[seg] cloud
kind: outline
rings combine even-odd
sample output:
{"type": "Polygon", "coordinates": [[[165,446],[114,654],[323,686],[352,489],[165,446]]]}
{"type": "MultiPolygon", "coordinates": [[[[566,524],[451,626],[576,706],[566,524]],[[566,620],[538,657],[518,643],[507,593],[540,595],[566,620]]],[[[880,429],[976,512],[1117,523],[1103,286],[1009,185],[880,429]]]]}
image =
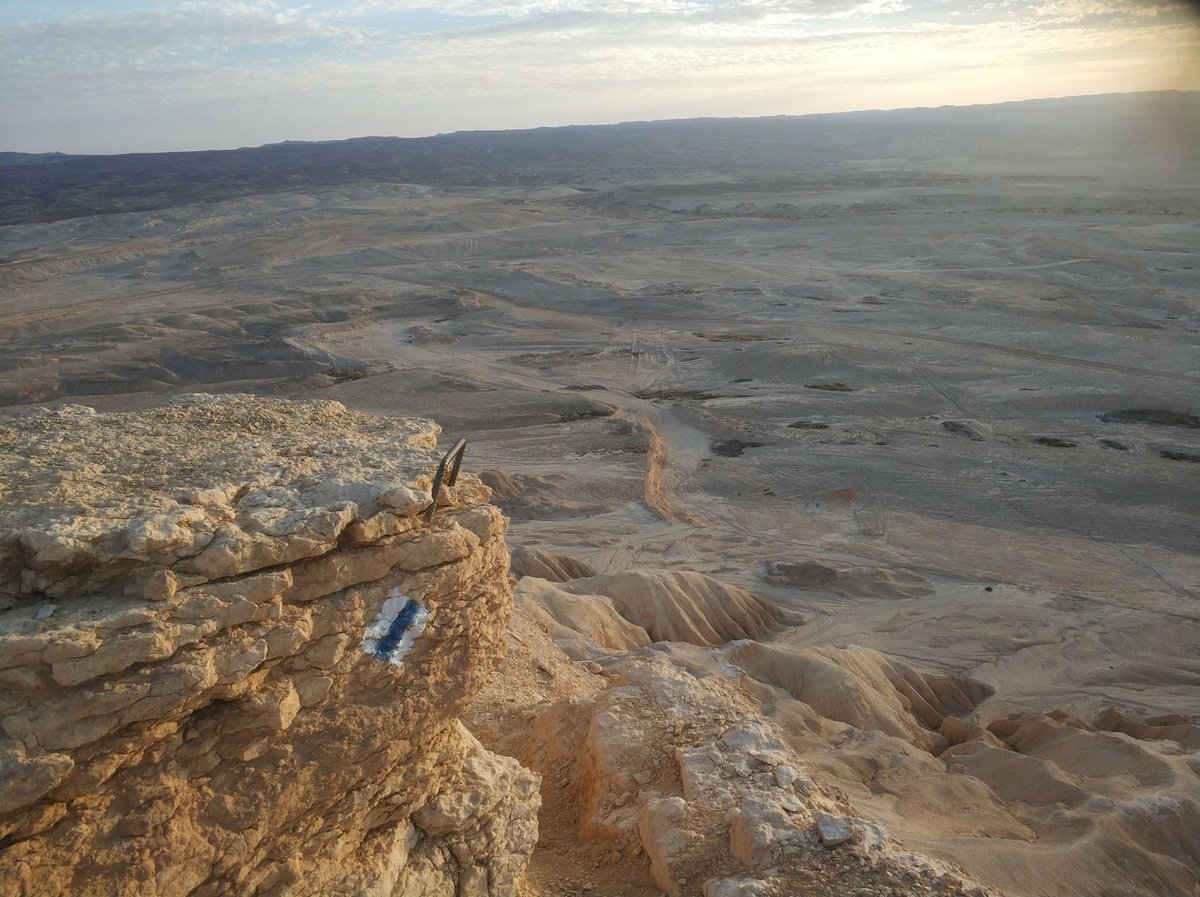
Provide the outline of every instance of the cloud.
{"type": "Polygon", "coordinates": [[[284,8],[270,2],[228,2],[185,3],[171,9],[107,15],[93,12],[78,14],[57,20],[20,23],[9,29],[7,63],[19,66],[60,65],[76,69],[142,68],[152,64],[190,65],[209,57],[248,47],[264,48],[298,46],[313,42],[357,42],[363,39],[363,32],[324,17],[307,15],[297,8],[284,8]]]}
{"type": "Polygon", "coordinates": [[[1200,36],[1185,4],[1079,0],[960,2],[929,0],[669,0],[653,3],[618,0],[341,0],[217,0],[160,2],[143,9],[130,0],[114,13],[81,1],[69,14],[8,24],[6,54],[0,66],[0,109],[9,139],[37,149],[120,149],[228,145],[377,133],[419,134],[445,130],[697,115],[742,115],[961,102],[1174,86],[1170,66],[1200,49],[1200,36]]]}

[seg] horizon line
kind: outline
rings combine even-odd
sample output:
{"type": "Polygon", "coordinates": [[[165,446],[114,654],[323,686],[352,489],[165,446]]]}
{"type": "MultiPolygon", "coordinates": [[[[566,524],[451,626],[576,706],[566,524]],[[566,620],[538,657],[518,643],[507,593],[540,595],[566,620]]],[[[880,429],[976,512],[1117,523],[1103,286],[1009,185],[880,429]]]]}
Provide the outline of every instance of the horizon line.
{"type": "Polygon", "coordinates": [[[113,153],[73,153],[54,150],[18,150],[0,149],[0,154],[34,156],[62,156],[66,158],[113,158],[125,156],[236,152],[288,145],[313,145],[375,139],[416,141],[471,134],[501,134],[581,128],[605,128],[631,125],[697,121],[750,121],[767,119],[832,117],[843,115],[871,114],[958,109],[972,109],[1029,103],[1159,94],[1200,94],[1200,89],[1165,88],[1155,90],[1119,91],[1091,94],[1034,97],[983,103],[921,105],[884,108],[875,107],[842,110],[831,112],[780,113],[748,116],[695,116],[680,118],[637,119],[602,122],[581,122],[557,125],[542,125],[518,128],[464,129],[411,136],[367,134],[344,137],[301,139],[286,138],[253,145],[165,150],[137,150],[113,153]]]}

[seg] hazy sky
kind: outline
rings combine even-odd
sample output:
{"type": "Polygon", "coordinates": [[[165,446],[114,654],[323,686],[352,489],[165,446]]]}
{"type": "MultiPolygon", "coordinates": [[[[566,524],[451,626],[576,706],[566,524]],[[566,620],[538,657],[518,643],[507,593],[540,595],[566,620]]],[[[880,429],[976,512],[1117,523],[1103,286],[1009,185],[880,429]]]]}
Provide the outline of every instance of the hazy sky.
{"type": "Polygon", "coordinates": [[[28,151],[111,152],[242,146],[289,139],[326,139],[374,134],[412,136],[448,131],[700,116],[747,116],[948,104],[1164,88],[1200,89],[1200,22],[1193,4],[1170,0],[1051,0],[1041,3],[934,0],[773,0],[339,0],[0,0],[0,148],[28,151]]]}

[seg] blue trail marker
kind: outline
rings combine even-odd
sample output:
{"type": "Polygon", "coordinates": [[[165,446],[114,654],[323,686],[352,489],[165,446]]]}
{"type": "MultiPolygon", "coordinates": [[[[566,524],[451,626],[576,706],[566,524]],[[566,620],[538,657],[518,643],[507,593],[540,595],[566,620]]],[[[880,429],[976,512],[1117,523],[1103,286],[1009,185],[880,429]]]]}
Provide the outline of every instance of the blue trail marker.
{"type": "Polygon", "coordinates": [[[394,666],[399,667],[427,626],[431,616],[430,611],[413,598],[392,590],[376,618],[366,631],[362,646],[363,650],[394,666]]]}

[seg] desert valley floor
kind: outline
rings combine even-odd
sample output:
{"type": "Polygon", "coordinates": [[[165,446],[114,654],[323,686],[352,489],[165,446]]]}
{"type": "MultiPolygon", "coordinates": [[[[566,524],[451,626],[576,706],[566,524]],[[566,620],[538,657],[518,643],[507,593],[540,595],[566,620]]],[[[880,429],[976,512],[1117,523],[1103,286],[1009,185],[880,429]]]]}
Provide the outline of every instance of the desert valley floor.
{"type": "Polygon", "coordinates": [[[951,859],[988,884],[1017,893],[1102,893],[1097,855],[1128,861],[1129,894],[1173,878],[1162,868],[1184,856],[1098,822],[1107,813],[1177,814],[1172,837],[1195,841],[1200,797],[1195,719],[1200,672],[1200,331],[1198,186],[1121,164],[977,165],[953,158],[856,160],[806,177],[622,179],[614,175],[568,186],[425,186],[363,182],[1,228],[0,399],[7,414],[52,401],[120,411],[162,404],[171,393],[204,390],[337,400],[356,410],[435,418],[446,442],[468,438],[467,469],[482,474],[512,521],[509,541],[581,560],[600,575],[645,568],[700,572],[767,597],[803,621],[777,639],[789,649],[858,644],[928,672],[970,677],[995,690],[974,712],[978,723],[1051,713],[1089,721],[1115,707],[1127,732],[1190,726],[1190,735],[1059,740],[1020,754],[1023,772],[972,769],[996,794],[974,800],[900,782],[851,790],[851,799],[912,849],[951,859]],[[1049,807],[1030,792],[1052,786],[1079,792],[1049,807]]]}

